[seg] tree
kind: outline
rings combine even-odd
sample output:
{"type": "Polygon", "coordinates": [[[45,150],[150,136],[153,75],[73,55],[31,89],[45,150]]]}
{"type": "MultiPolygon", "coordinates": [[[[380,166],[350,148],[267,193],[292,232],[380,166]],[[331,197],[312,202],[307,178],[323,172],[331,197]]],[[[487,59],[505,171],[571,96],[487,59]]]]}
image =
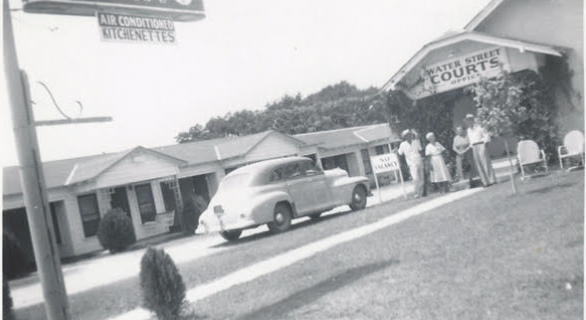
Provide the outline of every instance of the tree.
{"type": "Polygon", "coordinates": [[[387,116],[385,106],[375,102],[380,100],[377,89],[372,87],[362,90],[344,81],[343,81],[337,84],[326,87],[319,91],[304,98],[300,94],[284,96],[278,100],[266,104],[264,110],[253,111],[249,110],[242,110],[219,117],[211,118],[205,125],[195,124],[186,132],[181,132],[174,138],[180,143],[215,138],[253,134],[271,129],[287,134],[294,134],[319,131],[386,122],[387,116]]]}

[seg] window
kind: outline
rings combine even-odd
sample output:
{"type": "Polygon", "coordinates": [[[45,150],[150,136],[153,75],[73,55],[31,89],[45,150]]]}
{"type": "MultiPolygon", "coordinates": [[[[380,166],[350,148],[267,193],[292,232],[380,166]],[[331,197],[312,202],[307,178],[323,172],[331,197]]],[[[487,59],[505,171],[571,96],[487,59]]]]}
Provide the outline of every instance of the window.
{"type": "Polygon", "coordinates": [[[302,167],[302,163],[294,163],[285,167],[285,177],[288,179],[301,177],[303,175],[304,171],[302,167]]]}
{"type": "Polygon", "coordinates": [[[269,176],[269,183],[274,182],[281,181],[283,178],[283,168],[276,168],[269,176]]]}
{"type": "Polygon", "coordinates": [[[390,153],[389,146],[385,144],[386,145],[380,145],[375,147],[375,149],[376,155],[380,155],[390,153]]]}
{"type": "Polygon", "coordinates": [[[174,189],[172,189],[171,184],[172,183],[166,182],[161,182],[160,185],[161,190],[163,198],[166,213],[167,212],[176,211],[176,197],[174,189]]]}
{"type": "Polygon", "coordinates": [[[100,215],[98,203],[96,194],[87,194],[89,195],[78,196],[78,203],[85,237],[90,237],[96,235],[100,220],[100,215]]]}
{"type": "Polygon", "coordinates": [[[62,202],[57,203],[55,202],[51,202],[50,205],[50,209],[53,226],[54,233],[56,238],[56,243],[61,245],[62,241],[59,225],[57,210],[58,205],[61,209],[63,204],[62,202]]]}
{"type": "Polygon", "coordinates": [[[306,176],[317,175],[323,172],[322,171],[322,170],[316,166],[314,162],[312,161],[306,161],[308,162],[304,162],[302,167],[306,176]]]}
{"type": "Polygon", "coordinates": [[[136,185],[135,190],[142,223],[144,223],[156,220],[156,210],[150,183],[146,183],[148,184],[136,185]]]}

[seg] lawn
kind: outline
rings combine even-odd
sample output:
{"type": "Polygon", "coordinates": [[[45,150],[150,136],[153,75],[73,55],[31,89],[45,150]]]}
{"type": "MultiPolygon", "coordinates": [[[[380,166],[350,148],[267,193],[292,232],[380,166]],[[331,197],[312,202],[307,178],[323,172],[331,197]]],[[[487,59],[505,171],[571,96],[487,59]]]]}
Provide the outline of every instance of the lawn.
{"type": "Polygon", "coordinates": [[[485,191],[334,249],[257,281],[251,282],[197,303],[194,307],[210,319],[485,319],[581,319],[583,314],[583,201],[584,181],[582,173],[555,173],[547,177],[519,182],[519,195],[511,196],[510,185],[505,183],[489,188],[485,191]]]}
{"type": "MultiPolygon", "coordinates": [[[[312,319],[417,319],[440,318],[522,319],[531,318],[557,319],[582,317],[583,277],[583,202],[584,180],[581,172],[557,173],[519,183],[519,195],[511,196],[509,183],[499,184],[474,195],[352,242],[337,247],[274,273],[197,302],[192,307],[199,316],[209,319],[270,319],[289,318],[312,319]]],[[[263,233],[245,238],[235,244],[225,244],[220,247],[227,249],[206,258],[178,264],[188,288],[207,282],[264,259],[337,233],[376,221],[427,200],[398,200],[357,213],[340,214],[328,217],[317,223],[303,222],[285,234],[273,236],[263,233]]],[[[141,302],[137,279],[133,278],[71,296],[70,300],[74,319],[102,319],[136,307],[141,302]]],[[[42,305],[18,310],[19,319],[43,319],[42,305]]]]}

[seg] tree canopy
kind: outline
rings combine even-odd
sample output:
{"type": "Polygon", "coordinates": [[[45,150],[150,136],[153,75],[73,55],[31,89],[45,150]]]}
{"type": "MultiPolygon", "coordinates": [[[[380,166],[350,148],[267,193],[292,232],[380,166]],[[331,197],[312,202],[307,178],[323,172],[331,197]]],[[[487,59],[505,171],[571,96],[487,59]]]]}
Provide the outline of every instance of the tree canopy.
{"type": "Polygon", "coordinates": [[[376,88],[372,87],[362,90],[351,84],[343,81],[334,85],[327,86],[318,92],[304,97],[300,94],[292,96],[287,94],[277,101],[267,103],[262,111],[242,110],[211,118],[205,125],[195,124],[187,131],[181,132],[174,138],[180,143],[230,136],[236,136],[252,134],[272,129],[287,134],[295,134],[388,122],[387,112],[376,88]]]}

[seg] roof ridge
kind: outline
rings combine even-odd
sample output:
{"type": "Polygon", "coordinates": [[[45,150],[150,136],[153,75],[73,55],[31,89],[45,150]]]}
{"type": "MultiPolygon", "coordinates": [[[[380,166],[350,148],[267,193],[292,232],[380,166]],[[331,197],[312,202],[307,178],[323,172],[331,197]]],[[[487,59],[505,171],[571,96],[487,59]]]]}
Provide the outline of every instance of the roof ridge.
{"type": "Polygon", "coordinates": [[[385,125],[386,124],[370,124],[372,125],[368,125],[349,127],[327,130],[312,132],[302,133],[293,135],[294,137],[297,136],[302,136],[318,134],[329,133],[337,132],[342,131],[351,131],[352,129],[357,130],[361,130],[367,128],[376,126],[385,125]]]}

